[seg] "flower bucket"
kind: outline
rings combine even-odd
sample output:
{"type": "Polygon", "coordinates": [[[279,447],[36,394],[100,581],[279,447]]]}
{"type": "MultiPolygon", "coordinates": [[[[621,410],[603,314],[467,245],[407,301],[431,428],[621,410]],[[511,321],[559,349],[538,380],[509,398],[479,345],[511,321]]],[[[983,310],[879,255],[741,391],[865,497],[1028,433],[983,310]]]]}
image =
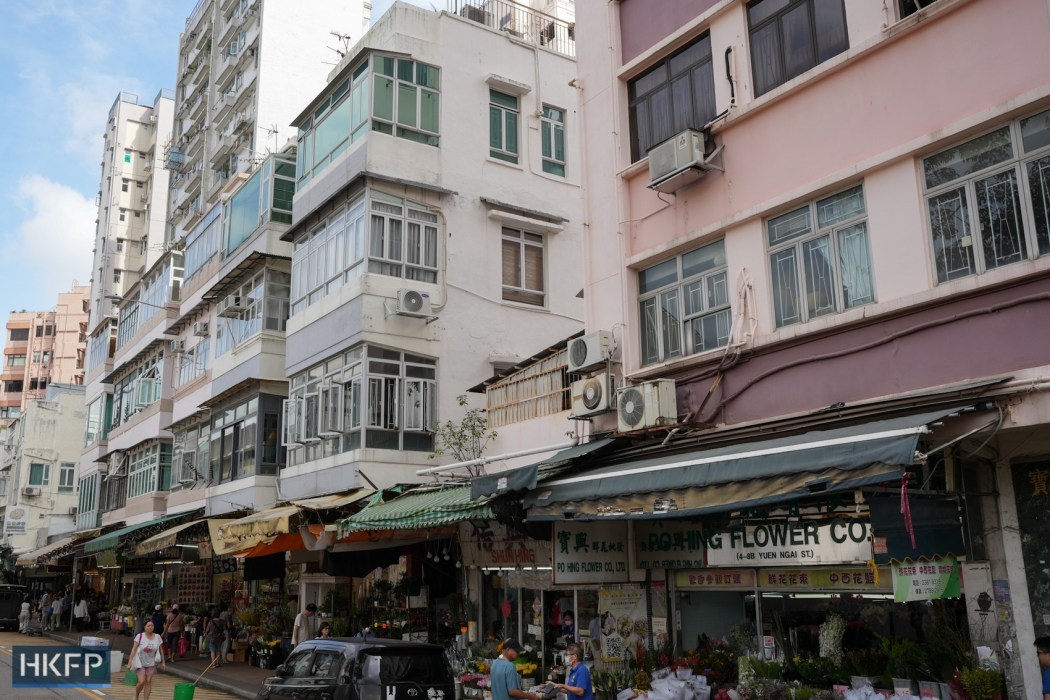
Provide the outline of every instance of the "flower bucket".
{"type": "Polygon", "coordinates": [[[919,681],[919,694],[921,698],[932,700],[950,700],[947,698],[941,698],[941,684],[937,682],[923,681],[919,681]]]}
{"type": "Polygon", "coordinates": [[[896,696],[911,697],[915,695],[914,683],[910,679],[894,678],[892,680],[894,695],[896,696]]]}
{"type": "Polygon", "coordinates": [[[877,676],[851,676],[851,685],[853,690],[859,690],[867,686],[874,688],[881,678],[877,676]]]}
{"type": "Polygon", "coordinates": [[[183,682],[174,684],[174,693],[173,700],[193,700],[195,685],[192,683],[183,682]]]}

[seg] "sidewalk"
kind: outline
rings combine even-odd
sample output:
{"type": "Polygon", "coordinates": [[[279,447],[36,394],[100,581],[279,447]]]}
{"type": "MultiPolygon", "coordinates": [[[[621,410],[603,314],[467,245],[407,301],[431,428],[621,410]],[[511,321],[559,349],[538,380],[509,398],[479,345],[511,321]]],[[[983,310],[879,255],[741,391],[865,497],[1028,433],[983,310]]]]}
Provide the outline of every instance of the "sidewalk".
{"type": "MultiPolygon", "coordinates": [[[[198,686],[218,689],[245,698],[254,699],[264,679],[273,675],[272,671],[259,669],[244,663],[230,663],[209,670],[200,680],[198,686]]],[[[133,637],[110,632],[88,632],[82,633],[62,631],[46,632],[49,637],[74,645],[79,644],[82,636],[95,636],[109,641],[110,651],[123,651],[123,662],[126,666],[133,641],[133,637]]],[[[210,662],[210,656],[201,657],[192,652],[173,663],[167,664],[167,673],[193,682],[203,672],[210,662]]]]}

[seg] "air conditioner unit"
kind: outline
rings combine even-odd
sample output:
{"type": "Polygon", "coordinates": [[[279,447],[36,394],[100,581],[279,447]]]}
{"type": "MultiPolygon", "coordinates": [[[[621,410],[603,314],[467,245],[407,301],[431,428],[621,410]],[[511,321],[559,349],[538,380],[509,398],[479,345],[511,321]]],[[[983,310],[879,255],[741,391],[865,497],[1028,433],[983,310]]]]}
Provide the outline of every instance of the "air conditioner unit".
{"type": "Polygon", "coordinates": [[[238,315],[244,308],[242,297],[238,295],[229,295],[220,302],[217,312],[219,316],[228,317],[233,317],[238,315]]]}
{"type": "Polygon", "coordinates": [[[419,291],[410,289],[399,289],[397,295],[395,313],[399,315],[406,316],[424,318],[432,316],[432,311],[429,293],[419,291]]]}
{"type": "Polygon", "coordinates": [[[627,432],[677,423],[677,406],[674,380],[660,379],[618,389],[616,396],[618,431],[627,432]]]}
{"type": "Polygon", "coordinates": [[[604,412],[610,410],[612,405],[610,397],[610,376],[606,373],[602,373],[589,378],[574,382],[571,387],[572,406],[571,417],[578,418],[604,412]]]}
{"type": "Polygon", "coordinates": [[[611,357],[612,349],[612,334],[607,331],[599,331],[571,340],[568,345],[568,372],[583,372],[605,363],[611,357]]]}
{"type": "Polygon", "coordinates": [[[208,322],[195,322],[192,327],[192,332],[194,336],[201,337],[207,337],[209,334],[209,326],[208,322]]]}
{"type": "Polygon", "coordinates": [[[648,187],[666,193],[672,193],[701,178],[711,167],[705,155],[705,137],[702,131],[685,130],[651,149],[648,153],[650,180],[648,187]]]}
{"type": "Polygon", "coordinates": [[[33,497],[41,495],[41,488],[38,486],[25,486],[22,490],[22,495],[27,496],[33,496],[33,497]]]}
{"type": "Polygon", "coordinates": [[[157,115],[155,114],[151,114],[149,118],[150,123],[156,123],[158,119],[157,115]]]}
{"type": "Polygon", "coordinates": [[[176,353],[181,353],[185,351],[185,341],[176,339],[174,339],[169,341],[169,347],[171,352],[176,353]]]}
{"type": "Polygon", "coordinates": [[[68,510],[68,514],[71,516],[76,516],[78,513],[78,508],[75,506],[70,506],[68,510]]]}

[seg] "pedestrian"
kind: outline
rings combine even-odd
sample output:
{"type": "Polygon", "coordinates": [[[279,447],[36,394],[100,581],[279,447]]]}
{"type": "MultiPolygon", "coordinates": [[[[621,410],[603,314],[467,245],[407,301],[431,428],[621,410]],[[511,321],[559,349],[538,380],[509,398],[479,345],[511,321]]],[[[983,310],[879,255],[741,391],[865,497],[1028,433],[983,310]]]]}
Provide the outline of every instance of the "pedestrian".
{"type": "Polygon", "coordinates": [[[156,667],[159,659],[162,670],[166,670],[166,666],[163,656],[160,652],[162,641],[160,634],[154,634],[154,627],[152,619],[145,622],[143,631],[134,638],[133,646],[129,655],[128,670],[135,670],[138,678],[135,690],[135,700],[139,700],[141,694],[145,696],[141,700],[149,700],[152,687],[152,679],[156,672],[156,667]]]}
{"type": "Polygon", "coordinates": [[[174,604],[166,619],[166,625],[164,629],[164,636],[166,640],[168,661],[174,663],[178,648],[178,643],[182,635],[184,623],[184,618],[177,604],[174,604]]]}
{"type": "Polygon", "coordinates": [[[318,632],[317,639],[331,639],[331,624],[328,622],[323,622],[320,626],[318,632]]]}
{"type": "Polygon", "coordinates": [[[163,605],[157,604],[151,617],[154,627],[158,634],[162,634],[166,618],[163,609],[163,605]]]}
{"type": "Polygon", "coordinates": [[[85,627],[90,627],[90,622],[91,618],[86,598],[81,597],[78,601],[73,613],[75,618],[78,631],[84,631],[85,627]]]}
{"type": "Polygon", "coordinates": [[[493,663],[490,669],[491,692],[493,700],[509,700],[513,698],[523,700],[541,700],[541,695],[520,689],[520,680],[514,662],[525,649],[513,638],[509,638],[503,641],[501,654],[493,663]]]}
{"type": "Polygon", "coordinates": [[[316,638],[318,626],[318,620],[316,616],[317,606],[311,603],[306,606],[304,611],[296,616],[293,626],[291,641],[293,647],[304,641],[316,638]]]}
{"type": "Polygon", "coordinates": [[[582,700],[594,700],[593,686],[589,670],[583,662],[583,654],[581,646],[576,643],[570,643],[566,649],[566,658],[570,666],[565,683],[556,684],[557,688],[582,700]]]}
{"type": "Polygon", "coordinates": [[[63,598],[57,595],[56,595],[51,604],[51,629],[56,630],[60,629],[62,614],[63,598]]]}
{"type": "Polygon", "coordinates": [[[218,666],[225,662],[225,658],[219,656],[225,641],[226,633],[226,625],[225,620],[221,617],[212,616],[205,631],[208,641],[208,647],[211,657],[211,661],[213,665],[218,666]]]}
{"type": "Polygon", "coordinates": [[[1043,700],[1050,700],[1050,636],[1043,636],[1036,639],[1034,643],[1037,650],[1037,658],[1041,669],[1042,689],[1043,700]]]}
{"type": "Polygon", "coordinates": [[[19,632],[22,633],[26,632],[30,618],[31,609],[30,594],[25,594],[22,601],[20,611],[18,618],[19,624],[19,632]]]}
{"type": "Polygon", "coordinates": [[[50,593],[46,590],[39,600],[39,608],[41,615],[41,625],[43,630],[49,630],[50,628],[51,604],[52,602],[50,593]]]}

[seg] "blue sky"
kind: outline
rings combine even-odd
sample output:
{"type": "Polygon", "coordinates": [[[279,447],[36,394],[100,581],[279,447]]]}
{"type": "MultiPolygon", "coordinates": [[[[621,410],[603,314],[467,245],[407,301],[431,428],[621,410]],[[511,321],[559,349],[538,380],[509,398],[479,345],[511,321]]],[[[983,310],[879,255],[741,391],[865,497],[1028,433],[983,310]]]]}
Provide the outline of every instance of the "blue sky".
{"type": "MultiPolygon", "coordinates": [[[[138,95],[140,103],[151,103],[161,88],[175,88],[178,36],[198,0],[37,0],[5,3],[0,30],[0,205],[0,317],[9,311],[53,309],[58,293],[89,282],[104,127],[110,107],[121,90],[138,95]]],[[[372,17],[379,18],[394,0],[375,0],[372,17]]],[[[432,7],[426,0],[410,0],[415,4],[432,7]]],[[[443,9],[445,0],[434,0],[433,5],[443,9]]],[[[272,2],[309,2],[305,0],[268,0],[272,2]]]]}

